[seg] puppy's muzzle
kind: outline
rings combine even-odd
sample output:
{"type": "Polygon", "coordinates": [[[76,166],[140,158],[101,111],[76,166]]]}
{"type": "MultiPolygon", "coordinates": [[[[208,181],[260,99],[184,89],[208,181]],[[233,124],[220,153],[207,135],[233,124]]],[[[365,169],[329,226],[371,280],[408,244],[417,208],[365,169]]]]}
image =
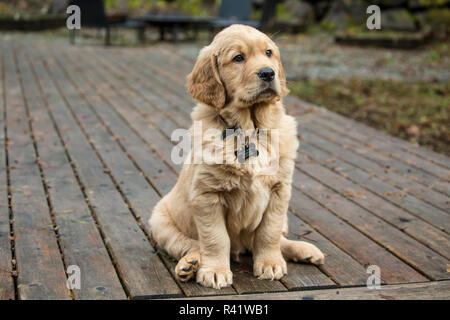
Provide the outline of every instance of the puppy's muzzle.
{"type": "Polygon", "coordinates": [[[273,69],[269,68],[263,68],[262,70],[261,68],[257,74],[260,79],[266,82],[271,82],[275,77],[275,73],[273,69]]]}

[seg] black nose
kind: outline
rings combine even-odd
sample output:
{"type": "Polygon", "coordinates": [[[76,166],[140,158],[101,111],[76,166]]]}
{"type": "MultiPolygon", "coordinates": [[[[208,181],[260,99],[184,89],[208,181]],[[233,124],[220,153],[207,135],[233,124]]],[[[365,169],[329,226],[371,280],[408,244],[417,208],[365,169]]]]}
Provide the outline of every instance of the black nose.
{"type": "Polygon", "coordinates": [[[275,76],[275,73],[273,69],[269,68],[262,68],[264,69],[259,70],[258,75],[259,78],[264,81],[269,82],[273,80],[275,76]]]}

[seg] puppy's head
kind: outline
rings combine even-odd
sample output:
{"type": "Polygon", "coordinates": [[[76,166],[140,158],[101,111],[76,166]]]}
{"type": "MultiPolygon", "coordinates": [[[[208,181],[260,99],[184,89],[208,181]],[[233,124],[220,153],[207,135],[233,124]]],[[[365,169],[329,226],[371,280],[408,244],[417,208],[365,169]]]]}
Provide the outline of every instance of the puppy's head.
{"type": "Polygon", "coordinates": [[[238,106],[247,107],[259,103],[269,103],[280,98],[288,93],[285,76],[280,59],[280,54],[277,46],[269,37],[252,27],[241,25],[232,25],[216,35],[212,43],[201,50],[193,70],[188,77],[188,91],[196,100],[219,109],[231,102],[238,106]]]}

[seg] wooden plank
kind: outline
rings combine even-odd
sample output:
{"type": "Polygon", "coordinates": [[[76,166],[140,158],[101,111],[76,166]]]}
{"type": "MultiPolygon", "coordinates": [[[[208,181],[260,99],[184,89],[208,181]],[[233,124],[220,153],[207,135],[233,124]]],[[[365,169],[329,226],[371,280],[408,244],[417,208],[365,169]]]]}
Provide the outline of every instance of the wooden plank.
{"type": "Polygon", "coordinates": [[[341,142],[344,149],[349,149],[365,158],[366,158],[375,162],[382,166],[391,172],[396,172],[408,179],[444,194],[445,196],[450,196],[450,192],[449,183],[440,180],[434,176],[420,170],[412,166],[392,158],[380,152],[376,152],[364,145],[358,142],[353,138],[348,138],[330,129],[323,130],[327,128],[326,125],[332,126],[334,124],[321,124],[317,126],[316,121],[317,117],[314,115],[309,118],[301,121],[306,122],[312,122],[307,126],[311,126],[315,125],[318,129],[314,131],[324,134],[328,130],[335,135],[334,140],[332,137],[331,141],[338,140],[341,142]],[[337,134],[339,134],[339,139],[335,139],[337,134]]]}
{"type": "Polygon", "coordinates": [[[334,287],[333,280],[341,286],[361,285],[366,282],[367,275],[363,266],[336,246],[326,238],[308,225],[297,216],[291,213],[288,216],[289,232],[288,239],[305,241],[310,242],[317,246],[325,254],[325,263],[320,268],[324,273],[328,275],[331,279],[325,280],[324,275],[312,271],[318,268],[308,264],[288,263],[288,276],[282,279],[283,283],[290,289],[304,289],[308,287],[334,287]],[[307,279],[304,274],[308,275],[307,279]],[[289,279],[289,276],[294,279],[289,279]]]}
{"type": "Polygon", "coordinates": [[[69,84],[55,63],[48,56],[48,52],[46,52],[45,72],[40,75],[41,86],[48,97],[51,113],[55,119],[62,137],[72,161],[77,170],[80,180],[85,188],[90,203],[95,210],[95,215],[105,240],[113,257],[122,280],[131,296],[160,296],[181,295],[180,290],[159,258],[154,254],[151,245],[115,186],[108,172],[91,147],[88,140],[79,127],[68,108],[66,99],[70,94],[72,102],[77,98],[76,107],[82,106],[83,102],[78,99],[78,95],[69,84]],[[64,84],[65,97],[61,95],[57,84],[64,84]]]}
{"type": "Polygon", "coordinates": [[[27,122],[22,91],[11,46],[4,43],[5,67],[5,86],[8,139],[8,148],[10,175],[11,205],[13,213],[14,226],[15,251],[19,273],[17,279],[19,299],[70,299],[70,293],[66,286],[66,279],[65,270],[50,216],[46,196],[44,191],[35,153],[27,122]]]}
{"type": "MultiPolygon", "coordinates": [[[[384,220],[418,240],[439,253],[445,257],[450,257],[450,236],[442,230],[447,226],[450,219],[447,214],[443,212],[439,215],[433,216],[434,212],[427,209],[417,210],[419,214],[413,215],[406,211],[385,201],[387,197],[399,197],[396,194],[390,195],[389,192],[395,192],[386,188],[381,191],[376,188],[382,188],[385,186],[378,184],[375,179],[356,168],[337,160],[332,163],[329,162],[330,155],[304,143],[303,149],[309,157],[320,162],[324,166],[344,177],[339,179],[339,183],[341,183],[341,189],[334,189],[339,192],[344,196],[357,203],[378,217],[384,220]],[[425,221],[431,221],[435,225],[440,226],[435,220],[441,220],[441,225],[438,229],[425,221]],[[424,220],[417,219],[422,217],[424,220]],[[375,194],[369,191],[375,191],[375,194]]],[[[308,159],[298,161],[300,166],[308,159]]]]}
{"type": "Polygon", "coordinates": [[[450,281],[441,281],[437,282],[418,283],[410,284],[388,285],[383,286],[378,290],[365,287],[355,288],[349,288],[318,290],[312,290],[281,293],[263,294],[253,294],[237,296],[230,296],[207,298],[205,299],[225,300],[223,299],[244,300],[446,300],[450,299],[450,281]]]}
{"type": "Polygon", "coordinates": [[[260,280],[253,275],[253,269],[252,258],[249,256],[241,255],[239,263],[232,261],[231,266],[233,273],[233,286],[238,293],[241,294],[261,292],[272,292],[287,291],[287,288],[279,281],[264,280],[260,280]]]}
{"type": "Polygon", "coordinates": [[[314,125],[310,126],[305,123],[301,123],[299,127],[300,137],[302,140],[307,142],[322,150],[333,154],[333,157],[337,157],[362,170],[374,175],[383,181],[399,189],[404,193],[410,194],[419,199],[440,209],[450,213],[450,197],[429,188],[415,181],[408,179],[389,168],[384,167],[373,161],[363,157],[354,152],[352,148],[342,148],[349,140],[341,136],[336,140],[336,134],[326,130],[322,130],[318,131],[314,125]]]}
{"type": "Polygon", "coordinates": [[[18,61],[24,83],[24,88],[28,103],[28,107],[40,160],[39,164],[43,172],[52,209],[57,224],[53,227],[58,228],[60,242],[67,266],[74,265],[79,267],[82,275],[81,280],[81,289],[73,290],[74,296],[78,299],[126,299],[126,295],[123,289],[95,223],[70,164],[63,145],[60,140],[46,109],[47,102],[43,98],[37,86],[37,76],[35,70],[30,70],[30,61],[24,54],[18,53],[18,61]]]}
{"type": "MultiPolygon", "coordinates": [[[[295,174],[294,184],[307,195],[327,208],[335,214],[385,248],[427,276],[432,279],[446,279],[450,277],[446,270],[449,261],[436,253],[417,241],[396,228],[375,216],[361,206],[356,204],[358,199],[352,198],[352,201],[338,194],[334,190],[341,190],[345,182],[343,178],[329,170],[314,163],[304,163],[300,166],[297,166],[297,172],[295,174]],[[309,177],[314,177],[314,180],[306,176],[306,172],[309,177]],[[332,190],[326,186],[332,186],[332,190]]],[[[382,208],[385,204],[381,201],[378,206],[382,208]]]]}
{"type": "MultiPolygon", "coordinates": [[[[425,277],[386,250],[372,239],[357,229],[350,223],[338,217],[317,202],[311,199],[294,188],[290,206],[294,213],[317,230],[338,247],[352,257],[366,268],[370,265],[376,265],[380,267],[382,271],[381,277],[387,284],[427,281],[425,277]]],[[[325,268],[330,264],[335,265],[334,269],[339,275],[333,274],[336,279],[342,279],[343,284],[355,285],[360,282],[363,276],[357,266],[348,262],[342,263],[344,259],[339,256],[339,251],[330,248],[324,267],[325,268]]],[[[302,190],[308,185],[314,182],[309,177],[296,171],[294,178],[294,185],[302,190]]],[[[323,195],[331,197],[336,195],[328,192],[322,191],[323,195]]]]}
{"type": "Polygon", "coordinates": [[[11,262],[12,257],[10,234],[8,191],[7,174],[6,142],[5,127],[6,125],[4,117],[5,113],[4,86],[4,74],[3,53],[0,49],[0,68],[1,72],[0,79],[0,132],[0,300],[14,299],[15,295],[14,286],[14,281],[12,275],[13,267],[11,262]]]}

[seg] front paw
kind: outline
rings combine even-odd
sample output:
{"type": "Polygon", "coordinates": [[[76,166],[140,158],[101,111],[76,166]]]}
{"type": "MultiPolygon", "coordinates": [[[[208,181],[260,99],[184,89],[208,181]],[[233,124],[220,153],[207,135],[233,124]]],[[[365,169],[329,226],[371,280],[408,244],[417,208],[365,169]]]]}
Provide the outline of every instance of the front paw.
{"type": "Polygon", "coordinates": [[[212,267],[208,266],[201,266],[197,273],[196,282],[206,287],[211,287],[215,289],[220,289],[231,285],[233,281],[233,275],[229,267],[217,266],[212,267]]]}
{"type": "Polygon", "coordinates": [[[267,254],[263,256],[257,257],[254,260],[254,264],[253,268],[255,276],[261,279],[277,280],[283,277],[287,272],[287,266],[286,262],[282,256],[280,252],[271,254],[267,254]]]}

